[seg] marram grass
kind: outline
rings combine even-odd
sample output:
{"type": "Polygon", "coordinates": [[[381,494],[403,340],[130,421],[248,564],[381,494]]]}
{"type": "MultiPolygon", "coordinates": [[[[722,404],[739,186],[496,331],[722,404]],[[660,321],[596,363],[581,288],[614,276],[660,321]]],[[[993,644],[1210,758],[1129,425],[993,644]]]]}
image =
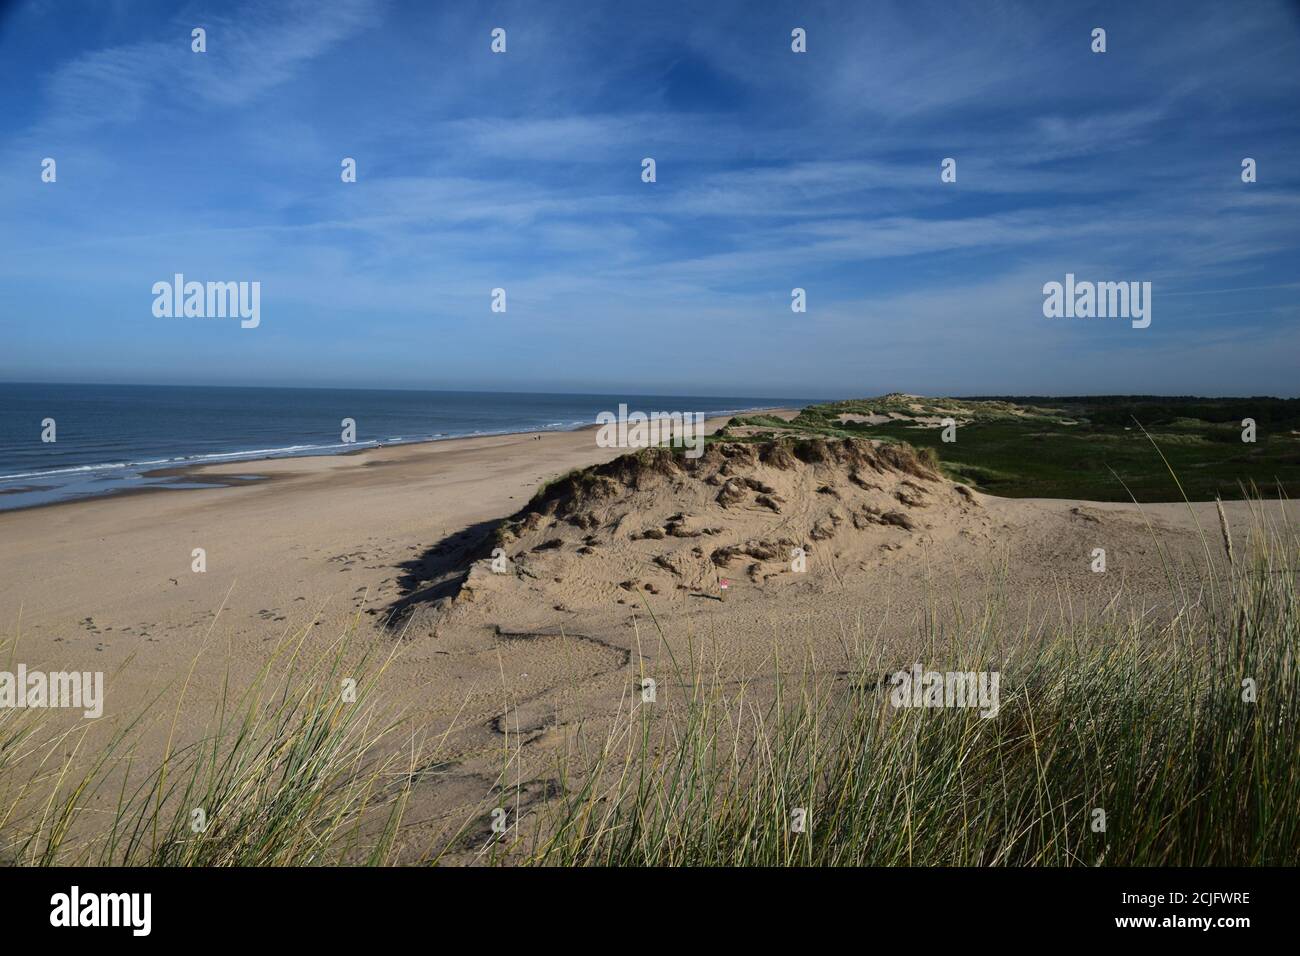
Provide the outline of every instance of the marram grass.
{"type": "Polygon", "coordinates": [[[1222,554],[1206,546],[1203,569],[1168,570],[1170,603],[1141,614],[1114,601],[1100,616],[1011,624],[996,602],[955,625],[925,621],[921,653],[899,658],[871,635],[859,636],[848,667],[831,674],[813,662],[765,690],[702,668],[692,647],[674,647],[678,670],[649,705],[631,688],[613,728],[594,754],[576,749],[558,756],[556,796],[468,855],[462,852],[468,819],[451,845],[414,851],[403,812],[428,757],[416,743],[421,734],[371,703],[369,696],[384,667],[344,666],[346,639],[308,661],[301,641],[282,644],[247,690],[219,694],[205,735],[181,747],[168,743],[156,766],[141,769],[137,744],[146,719],[169,726],[185,702],[147,707],[88,754],[84,727],[54,732],[35,711],[0,711],[0,862],[21,865],[304,865],[458,861],[502,864],[647,866],[918,865],[1295,865],[1300,862],[1300,616],[1296,592],[1300,550],[1292,527],[1270,523],[1259,506],[1246,546],[1222,554]],[[927,669],[1000,672],[1000,710],[987,720],[975,709],[893,708],[887,676],[919,660],[927,669]],[[339,693],[348,674],[358,676],[355,702],[339,693]],[[205,829],[196,832],[194,809],[204,810],[205,829]]]}
{"type": "Polygon", "coordinates": [[[177,714],[196,705],[187,699],[188,681],[174,704],[153,702],[86,753],[87,726],[42,734],[48,712],[0,711],[0,862],[15,865],[191,866],[268,866],[390,862],[420,752],[408,738],[399,738],[400,721],[384,717],[369,697],[384,668],[349,659],[346,635],[309,661],[302,647],[311,625],[281,644],[248,687],[235,696],[226,681],[213,708],[207,732],[195,742],[174,746],[177,714]],[[166,733],[166,746],[155,766],[142,769],[136,750],[147,718],[166,733]]]}
{"type": "Polygon", "coordinates": [[[760,704],[750,691],[684,664],[676,682],[683,688],[675,707],[644,703],[631,693],[626,718],[609,737],[600,755],[520,841],[520,858],[534,864],[636,866],[933,865],[1087,866],[1294,865],[1300,862],[1300,613],[1296,585],[1300,554],[1293,531],[1256,522],[1248,561],[1222,562],[1213,571],[1224,588],[1216,595],[1183,577],[1174,606],[1138,616],[1112,608],[1095,620],[1048,622],[1011,640],[996,608],[959,632],[931,631],[922,663],[943,670],[1001,671],[1001,709],[987,720],[974,709],[912,709],[892,707],[887,674],[914,661],[884,659],[875,642],[861,642],[852,677],[831,682],[808,676],[784,683],[760,704]]]}

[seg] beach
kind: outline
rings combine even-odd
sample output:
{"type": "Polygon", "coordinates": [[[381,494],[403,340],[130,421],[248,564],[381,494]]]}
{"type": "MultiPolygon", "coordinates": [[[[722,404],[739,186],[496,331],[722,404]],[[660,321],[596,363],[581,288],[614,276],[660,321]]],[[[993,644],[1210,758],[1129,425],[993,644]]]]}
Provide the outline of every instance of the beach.
{"type": "MultiPolygon", "coordinates": [[[[485,521],[501,518],[519,508],[546,479],[624,453],[596,446],[594,429],[445,440],[369,449],[349,454],[237,462],[169,470],[176,479],[200,477],[205,481],[257,475],[232,487],[161,489],[0,513],[0,571],[7,582],[0,613],[8,628],[20,631],[25,652],[39,657],[75,655],[81,665],[112,669],[141,651],[152,666],[186,665],[198,638],[187,640],[218,608],[236,646],[260,644],[269,635],[317,616],[326,631],[340,630],[359,608],[379,609],[400,597],[404,566],[431,544],[485,521]],[[205,550],[206,572],[192,571],[195,548],[205,550]]],[[[706,423],[711,431],[727,421],[719,417],[706,423]]]]}
{"type": "Polygon", "coordinates": [[[374,941],[369,921],[316,915],[322,898],[422,929],[436,869],[678,869],[852,868],[890,915],[999,923],[1005,939],[1130,928],[1245,929],[1275,917],[1274,872],[1300,864],[1300,540],[1292,503],[1300,484],[1295,176],[1300,25],[1286,4],[1116,4],[1083,16],[1044,4],[900,3],[728,8],[390,3],[68,4],[0,2],[0,69],[6,70],[0,377],[0,863],[13,939],[67,927],[189,943],[198,900],[238,904],[207,936],[374,941]],[[1151,893],[1130,886],[1136,867],[1164,875],[1151,893]]]}
{"type": "MultiPolygon", "coordinates": [[[[9,655],[33,668],[106,672],[104,735],[153,704],[144,744],[160,749],[169,734],[170,704],[181,702],[176,739],[201,735],[223,681],[251,682],[280,640],[306,632],[305,651],[329,646],[347,632],[354,651],[383,655],[400,645],[400,661],[389,674],[394,706],[415,704],[433,725],[456,714],[487,719],[500,698],[501,677],[495,662],[480,666],[475,636],[437,639],[415,627],[385,627],[392,605],[403,597],[426,549],[449,537],[510,514],[527,502],[541,483],[580,467],[618,457],[625,449],[597,447],[595,428],[458,439],[368,449],[353,453],[207,465],[175,472],[177,478],[261,475],[232,487],[157,489],[0,513],[0,617],[9,655]],[[206,571],[194,572],[194,549],[204,550],[206,571]],[[465,693],[480,701],[478,710],[461,711],[465,693]]],[[[538,661],[527,666],[536,684],[560,677],[554,665],[538,661]]],[[[705,422],[710,432],[727,421],[716,417],[705,422]]]]}
{"type": "MultiPolygon", "coordinates": [[[[153,705],[141,735],[143,751],[203,735],[223,687],[248,684],[286,640],[310,659],[347,639],[349,659],[394,657],[384,676],[382,700],[437,738],[443,773],[413,794],[416,820],[405,838],[435,842],[495,790],[503,740],[520,749],[516,799],[540,800],[547,794],[554,756],[609,720],[641,675],[667,675],[674,649],[689,644],[698,664],[760,688],[813,660],[833,674],[854,643],[875,642],[888,658],[910,663],[925,614],[957,613],[1001,594],[1011,622],[1100,608],[1121,588],[1132,606],[1158,609],[1169,601],[1155,539],[1181,560],[1199,557],[1196,523],[1215,528],[1214,504],[1134,506],[957,494],[952,483],[899,476],[891,494],[916,504],[911,528],[872,524],[867,532],[817,542],[807,574],[779,574],[782,555],[761,574],[736,567],[725,603],[711,582],[655,557],[665,535],[638,530],[683,507],[688,489],[680,483],[614,499],[621,510],[601,553],[582,564],[583,530],[567,522],[515,543],[520,575],[470,574],[470,595],[455,596],[468,561],[484,570],[484,553],[458,553],[527,504],[543,483],[625,452],[597,446],[593,429],[463,439],[371,449],[349,454],[202,466],[203,477],[262,475],[233,487],[155,491],[0,513],[0,620],[17,645],[8,652],[29,667],[105,672],[107,678],[101,734],[153,705]],[[1089,555],[1100,544],[1108,551],[1110,573],[1094,574],[1089,555]],[[202,549],[205,571],[196,571],[195,549],[202,549]]],[[[729,540],[745,543],[797,516],[822,495],[811,486],[769,489],[786,514],[745,503],[730,510],[729,540]]],[[[667,541],[689,546],[701,534],[670,523],[667,541]]],[[[1246,505],[1229,502],[1227,512],[1235,527],[1247,526],[1246,505]]],[[[1035,632],[1022,623],[1008,627],[1008,642],[1035,632]]]]}

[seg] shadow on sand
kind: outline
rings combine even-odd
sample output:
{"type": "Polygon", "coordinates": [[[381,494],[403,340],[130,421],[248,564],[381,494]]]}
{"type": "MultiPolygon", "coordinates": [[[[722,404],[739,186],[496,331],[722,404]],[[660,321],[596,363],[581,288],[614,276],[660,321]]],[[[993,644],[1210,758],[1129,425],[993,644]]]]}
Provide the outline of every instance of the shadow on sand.
{"type": "Polygon", "coordinates": [[[400,572],[397,582],[401,596],[383,610],[385,628],[401,628],[419,609],[436,607],[438,603],[455,595],[474,561],[491,555],[491,536],[501,519],[490,519],[470,526],[435,543],[416,556],[397,565],[400,572]]]}

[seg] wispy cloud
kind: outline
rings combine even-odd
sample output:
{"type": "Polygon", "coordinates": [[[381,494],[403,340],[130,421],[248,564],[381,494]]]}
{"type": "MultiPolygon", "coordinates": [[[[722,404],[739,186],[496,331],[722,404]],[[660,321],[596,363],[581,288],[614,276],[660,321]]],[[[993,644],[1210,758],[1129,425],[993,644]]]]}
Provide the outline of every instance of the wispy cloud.
{"type": "Polygon", "coordinates": [[[699,392],[869,391],[879,386],[948,391],[1156,389],[1295,391],[1283,352],[1300,325],[1289,289],[1300,244],[1300,178],[1289,166],[1300,140],[1292,115],[1300,74],[1300,27],[1280,3],[1227,11],[1209,3],[1086,8],[1024,3],[823,4],[793,9],[739,3],[657,6],[628,12],[580,4],[468,6],[346,0],[324,4],[295,1],[220,5],[133,4],[72,30],[65,7],[22,6],[0,44],[0,324],[11,329],[0,377],[26,378],[97,365],[119,380],[164,364],[193,367],[195,380],[216,380],[242,364],[294,382],[306,373],[342,383],[579,388],[611,383],[699,392]],[[227,339],[184,323],[158,324],[148,312],[149,285],[172,272],[263,281],[265,322],[257,334],[227,339]],[[1043,320],[1041,284],[1067,272],[1155,283],[1157,318],[1146,334],[1043,320]],[[508,28],[509,54],[489,53],[491,27],[508,28]],[[488,291],[508,288],[509,313],[488,312],[488,291]],[[790,53],[790,28],[808,29],[809,54],[790,53]],[[41,157],[58,158],[58,184],[39,182],[41,157]],[[1109,53],[1088,51],[1092,26],[1108,29],[1109,53]],[[31,324],[58,331],[59,351],[41,347],[31,324]],[[1258,159],[1260,182],[1240,183],[1241,157],[1258,159]],[[809,313],[789,311],[791,287],[808,289],[809,313]],[[359,182],[339,182],[342,157],[357,159],[359,182]],[[190,52],[192,27],[208,29],[208,53],[190,52]],[[957,182],[939,181],[944,157],[957,159],[957,182]],[[641,160],[656,158],[657,183],[641,182],[641,160]]]}

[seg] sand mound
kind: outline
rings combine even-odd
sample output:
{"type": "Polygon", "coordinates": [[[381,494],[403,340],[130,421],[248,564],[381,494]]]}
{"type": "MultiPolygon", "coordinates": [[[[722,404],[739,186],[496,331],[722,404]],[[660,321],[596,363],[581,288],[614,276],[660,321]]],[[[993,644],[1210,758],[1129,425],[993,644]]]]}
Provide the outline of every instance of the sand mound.
{"type": "Polygon", "coordinates": [[[940,476],[914,448],[859,439],[750,443],[715,443],[694,461],[656,447],[571,474],[545,487],[526,508],[502,522],[471,563],[453,603],[455,609],[502,600],[531,602],[535,606],[567,611],[633,602],[632,595],[657,594],[661,602],[702,594],[717,596],[721,577],[771,590],[831,573],[837,578],[930,536],[937,529],[946,535],[967,521],[983,521],[978,496],[940,476]]]}

